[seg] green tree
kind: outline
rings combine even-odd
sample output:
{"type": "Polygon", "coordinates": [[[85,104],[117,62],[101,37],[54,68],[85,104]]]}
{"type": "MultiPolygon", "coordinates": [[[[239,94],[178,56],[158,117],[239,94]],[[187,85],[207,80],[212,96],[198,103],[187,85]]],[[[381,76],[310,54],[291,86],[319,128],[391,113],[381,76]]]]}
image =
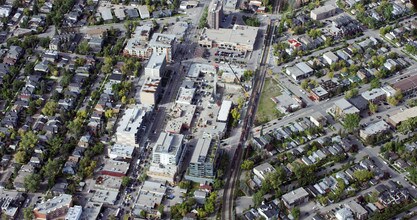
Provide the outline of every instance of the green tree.
{"type": "Polygon", "coordinates": [[[130,178],[128,176],[124,176],[122,179],[122,186],[124,187],[128,186],[130,182],[130,178]]]}
{"type": "Polygon", "coordinates": [[[356,130],[359,126],[360,120],[361,120],[359,115],[357,114],[348,114],[344,117],[343,121],[343,125],[346,130],[350,133],[351,133],[356,130]]]}
{"type": "Polygon", "coordinates": [[[24,216],[23,216],[25,220],[30,220],[34,219],[35,215],[34,217],[33,209],[33,206],[29,206],[29,207],[23,209],[23,212],[24,216]]]}
{"type": "Polygon", "coordinates": [[[374,173],[370,171],[366,170],[357,170],[355,171],[354,171],[353,175],[355,178],[356,179],[360,182],[364,182],[369,180],[370,179],[374,176],[374,173]]]}
{"type": "Polygon", "coordinates": [[[251,170],[253,168],[254,164],[254,162],[250,160],[244,160],[242,164],[241,165],[241,169],[246,170],[251,170]]]}
{"type": "Polygon", "coordinates": [[[90,51],[91,49],[86,40],[83,41],[79,44],[77,48],[77,52],[80,54],[87,55],[90,51]]]}
{"type": "Polygon", "coordinates": [[[371,102],[369,104],[369,111],[373,114],[377,112],[378,110],[378,105],[371,102]]]}
{"type": "Polygon", "coordinates": [[[41,180],[41,176],[38,174],[37,174],[34,173],[29,175],[24,178],[24,186],[27,191],[32,193],[36,192],[39,188],[41,180]]]}
{"type": "Polygon", "coordinates": [[[359,92],[358,89],[354,88],[346,92],[345,97],[347,99],[349,99],[358,95],[359,92]]]}
{"type": "Polygon", "coordinates": [[[371,89],[378,88],[382,87],[381,86],[381,84],[378,78],[374,78],[370,83],[371,89]]]}
{"type": "Polygon", "coordinates": [[[19,144],[20,147],[25,150],[30,148],[34,148],[38,141],[38,136],[32,131],[26,131],[28,132],[24,132],[21,136],[21,140],[19,144]]]}
{"type": "Polygon", "coordinates": [[[26,152],[23,150],[19,150],[21,151],[16,152],[14,156],[14,158],[17,163],[21,163],[21,164],[25,163],[28,159],[26,152]]]}
{"type": "Polygon", "coordinates": [[[295,220],[298,220],[300,217],[300,211],[299,207],[295,207],[291,209],[291,213],[295,220]]]}
{"type": "Polygon", "coordinates": [[[241,115],[240,114],[239,109],[235,108],[234,107],[231,111],[231,115],[233,120],[232,125],[233,127],[237,126],[238,120],[239,120],[241,115]]]}
{"type": "Polygon", "coordinates": [[[56,113],[58,105],[58,103],[54,101],[48,101],[45,105],[43,109],[42,108],[42,113],[47,116],[52,116],[56,113]]]}

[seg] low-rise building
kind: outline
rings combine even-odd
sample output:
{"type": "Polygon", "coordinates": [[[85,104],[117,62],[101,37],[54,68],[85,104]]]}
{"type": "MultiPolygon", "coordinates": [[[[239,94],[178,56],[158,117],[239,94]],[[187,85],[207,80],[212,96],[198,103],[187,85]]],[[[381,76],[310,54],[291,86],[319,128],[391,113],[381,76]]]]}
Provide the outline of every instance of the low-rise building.
{"type": "Polygon", "coordinates": [[[257,209],[258,213],[266,220],[269,220],[278,219],[280,213],[279,202],[276,200],[274,200],[270,202],[269,203],[260,205],[257,209]]]}
{"type": "Polygon", "coordinates": [[[146,19],[150,18],[150,13],[148,9],[147,5],[141,5],[137,7],[139,8],[138,9],[141,19],[146,19]]]}
{"type": "Polygon", "coordinates": [[[329,51],[325,53],[324,52],[323,57],[329,65],[330,65],[337,62],[339,59],[339,57],[332,52],[330,51],[329,51]]]}
{"type": "Polygon", "coordinates": [[[318,112],[314,112],[310,117],[310,120],[314,125],[318,127],[323,126],[325,126],[327,124],[327,120],[325,116],[321,113],[317,111],[318,112]]]}
{"type": "Polygon", "coordinates": [[[45,219],[45,220],[49,219],[64,218],[72,204],[72,195],[67,194],[63,194],[48,200],[44,202],[38,203],[35,206],[33,210],[34,215],[36,219],[45,219]]]}
{"type": "Polygon", "coordinates": [[[343,98],[334,102],[334,106],[330,109],[330,113],[337,117],[343,117],[348,114],[359,114],[360,112],[360,110],[358,109],[345,99],[343,98]]]}
{"type": "Polygon", "coordinates": [[[396,127],[401,124],[401,122],[408,120],[408,119],[417,117],[417,106],[415,107],[409,108],[399,112],[389,117],[387,121],[394,127],[396,127]]]}
{"type": "Polygon", "coordinates": [[[218,28],[220,29],[204,29],[198,42],[200,46],[207,48],[213,48],[217,47],[221,49],[228,49],[243,52],[253,51],[254,44],[256,40],[258,29],[257,27],[244,26],[238,25],[234,25],[233,29],[218,28]]]}
{"type": "Polygon", "coordinates": [[[96,219],[98,218],[103,206],[103,203],[89,201],[83,208],[83,213],[82,211],[81,219],[84,220],[96,219]]]}
{"type": "Polygon", "coordinates": [[[308,201],[309,197],[309,194],[304,188],[300,187],[282,196],[282,200],[285,206],[289,209],[293,208],[294,206],[299,205],[308,201]]]}
{"type": "Polygon", "coordinates": [[[223,101],[218,114],[217,121],[222,122],[227,122],[229,117],[229,115],[232,105],[232,101],[226,100],[223,101]]]}
{"type": "Polygon", "coordinates": [[[333,16],[337,13],[337,9],[335,6],[331,5],[324,5],[326,6],[322,6],[311,11],[310,15],[311,19],[316,20],[322,20],[333,16]]]}
{"type": "Polygon", "coordinates": [[[375,88],[369,91],[366,91],[361,94],[362,97],[369,102],[376,104],[380,103],[381,102],[386,101],[386,96],[387,98],[386,92],[380,88],[375,88]]]}
{"type": "Polygon", "coordinates": [[[81,219],[82,211],[82,207],[80,206],[74,206],[69,208],[66,217],[65,215],[65,220],[79,220],[81,219]]]}
{"type": "Polygon", "coordinates": [[[390,131],[390,127],[389,124],[382,120],[381,121],[374,123],[368,126],[363,129],[360,129],[359,133],[360,137],[366,141],[378,135],[381,135],[386,133],[390,131]]]}
{"type": "Polygon", "coordinates": [[[137,201],[135,205],[135,208],[146,211],[150,211],[154,209],[161,204],[164,197],[167,189],[165,185],[161,183],[152,181],[145,181],[143,185],[143,186],[139,192],[139,195],[137,201]]]}
{"type": "Polygon", "coordinates": [[[91,199],[91,201],[99,203],[102,203],[106,205],[115,205],[119,191],[110,190],[96,189],[91,199]]]}
{"type": "Polygon", "coordinates": [[[120,161],[116,161],[108,159],[104,161],[104,165],[101,171],[99,172],[103,175],[107,175],[117,177],[124,177],[129,169],[130,164],[126,162],[120,161]]]}
{"type": "Polygon", "coordinates": [[[363,220],[367,219],[368,215],[368,213],[366,209],[355,201],[353,200],[349,202],[345,205],[345,206],[350,209],[351,209],[357,220],[363,220]]]}
{"type": "Polygon", "coordinates": [[[404,96],[408,96],[415,95],[417,90],[417,75],[414,75],[409,77],[392,84],[392,87],[396,90],[401,91],[401,92],[404,96]]]}
{"type": "Polygon", "coordinates": [[[108,151],[108,155],[110,159],[117,160],[123,160],[130,161],[132,158],[135,147],[134,146],[118,144],[114,144],[113,146],[109,147],[108,151]]]}
{"type": "Polygon", "coordinates": [[[315,101],[321,101],[326,99],[329,98],[329,92],[322,87],[323,86],[318,86],[318,87],[311,89],[311,91],[310,93],[312,97],[313,97],[315,101]]]}
{"type": "Polygon", "coordinates": [[[117,193],[120,189],[122,184],[122,178],[118,177],[103,175],[96,177],[94,188],[97,189],[112,191],[116,191],[117,193]]]}
{"type": "Polygon", "coordinates": [[[271,164],[267,163],[263,163],[253,168],[253,173],[262,180],[265,180],[266,176],[276,171],[274,167],[271,164]]]}

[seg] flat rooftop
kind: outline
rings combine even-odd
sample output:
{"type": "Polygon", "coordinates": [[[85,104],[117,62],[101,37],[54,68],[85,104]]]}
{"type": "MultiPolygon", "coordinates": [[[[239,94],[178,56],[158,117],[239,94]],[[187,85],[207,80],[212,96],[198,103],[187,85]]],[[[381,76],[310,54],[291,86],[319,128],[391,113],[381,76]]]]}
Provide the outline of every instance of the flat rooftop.
{"type": "Polygon", "coordinates": [[[155,145],[155,152],[158,153],[163,153],[176,154],[176,153],[182,144],[184,136],[180,134],[171,134],[163,132],[162,132],[159,137],[155,145]]]}
{"type": "Polygon", "coordinates": [[[236,25],[231,29],[227,29],[223,28],[217,29],[204,29],[202,35],[201,39],[206,39],[217,42],[222,42],[233,43],[241,45],[252,45],[254,44],[256,40],[257,34],[259,28],[255,27],[247,26],[236,25]]]}
{"type": "Polygon", "coordinates": [[[406,109],[403,111],[399,112],[396,114],[391,116],[389,119],[391,121],[396,125],[410,118],[412,118],[417,117],[417,106],[414,107],[406,109]]]}
{"type": "Polygon", "coordinates": [[[300,187],[288,193],[283,195],[282,198],[285,201],[289,204],[294,204],[298,199],[303,198],[309,196],[309,194],[304,188],[300,187]]]}
{"type": "Polygon", "coordinates": [[[83,208],[83,211],[81,216],[81,220],[86,220],[97,219],[101,211],[103,204],[104,203],[94,202],[89,201],[83,208]]]}
{"type": "Polygon", "coordinates": [[[117,195],[119,194],[119,191],[105,190],[100,189],[96,189],[96,190],[92,198],[91,199],[92,201],[97,202],[114,205],[117,199],[117,195]]]}
{"type": "Polygon", "coordinates": [[[67,194],[63,194],[58,196],[41,203],[37,204],[36,205],[34,209],[35,211],[36,209],[38,213],[41,213],[46,214],[55,210],[64,207],[70,207],[70,205],[72,201],[72,195],[67,194]]]}
{"type": "Polygon", "coordinates": [[[417,74],[399,81],[393,84],[392,86],[394,89],[398,89],[402,91],[406,91],[411,90],[417,88],[417,74]]]}
{"type": "Polygon", "coordinates": [[[190,163],[204,163],[206,160],[206,158],[208,155],[212,140],[211,135],[206,135],[201,138],[199,138],[195,147],[190,163]]]}
{"type": "Polygon", "coordinates": [[[146,67],[144,68],[153,69],[161,69],[166,58],[166,54],[165,53],[161,53],[153,52],[152,55],[149,60],[146,67]]]}
{"type": "Polygon", "coordinates": [[[126,109],[124,114],[118,123],[119,125],[116,130],[116,133],[129,133],[133,135],[135,135],[140,127],[144,117],[147,113],[148,109],[143,106],[139,105],[137,105],[132,108],[130,108],[126,109]]]}
{"type": "Polygon", "coordinates": [[[227,121],[229,114],[230,111],[232,106],[232,101],[226,100],[225,99],[222,103],[221,107],[218,114],[217,120],[220,121],[227,121]]]}
{"type": "Polygon", "coordinates": [[[362,133],[369,135],[372,135],[377,134],[381,132],[383,132],[389,129],[391,129],[390,128],[389,124],[382,120],[381,121],[371,124],[366,127],[362,130],[362,133]]]}
{"type": "Polygon", "coordinates": [[[103,171],[114,172],[126,174],[129,168],[130,164],[126,162],[120,161],[111,160],[107,159],[108,160],[105,160],[103,169],[101,170],[103,171]]]}

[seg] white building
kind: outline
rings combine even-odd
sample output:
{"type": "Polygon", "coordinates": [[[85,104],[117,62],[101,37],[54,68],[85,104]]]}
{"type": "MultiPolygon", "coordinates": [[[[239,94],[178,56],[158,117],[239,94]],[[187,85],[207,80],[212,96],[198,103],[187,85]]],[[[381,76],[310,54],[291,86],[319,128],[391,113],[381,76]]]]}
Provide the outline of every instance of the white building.
{"type": "Polygon", "coordinates": [[[142,5],[138,6],[138,9],[141,19],[145,19],[150,18],[150,13],[146,5],[142,5]]]}
{"type": "Polygon", "coordinates": [[[218,29],[204,29],[198,42],[200,46],[207,48],[212,48],[217,47],[221,49],[228,49],[243,52],[253,51],[254,43],[255,43],[259,27],[244,26],[242,25],[234,25],[233,29],[220,28],[218,29]]]}
{"type": "Polygon", "coordinates": [[[160,78],[163,75],[166,64],[166,55],[164,52],[160,53],[156,52],[153,52],[153,53],[147,64],[147,65],[145,68],[144,73],[146,77],[156,78],[160,78]]]}
{"type": "Polygon", "coordinates": [[[135,208],[142,209],[140,210],[150,211],[154,209],[156,207],[161,204],[166,192],[167,188],[164,184],[158,182],[150,181],[145,181],[139,193],[137,201],[135,205],[135,208]]]}
{"type": "Polygon", "coordinates": [[[125,113],[124,114],[120,120],[117,127],[115,136],[116,142],[116,143],[121,144],[133,146],[136,146],[137,142],[137,137],[142,134],[138,133],[142,123],[143,119],[146,117],[148,110],[147,108],[141,105],[137,105],[132,108],[126,109],[125,113]]]}
{"type": "Polygon", "coordinates": [[[160,85],[160,78],[154,78],[150,77],[146,79],[145,82],[142,87],[140,93],[140,100],[142,104],[150,106],[154,106],[156,104],[159,97],[161,88],[160,85]]]}
{"type": "Polygon", "coordinates": [[[149,25],[143,25],[145,26],[140,26],[136,27],[135,31],[132,35],[132,37],[128,40],[123,52],[124,56],[133,56],[144,59],[148,59],[152,54],[152,48],[148,47],[148,42],[150,38],[151,32],[152,27],[149,25]]]}
{"type": "Polygon", "coordinates": [[[176,36],[174,35],[168,34],[154,33],[148,45],[152,48],[153,52],[153,53],[164,54],[165,54],[166,58],[166,62],[171,63],[173,59],[173,55],[175,51],[175,44],[176,36]]]}
{"type": "Polygon", "coordinates": [[[176,103],[190,105],[192,102],[194,95],[196,91],[196,88],[194,88],[180,87],[178,93],[176,100],[176,103]]]}
{"type": "Polygon", "coordinates": [[[338,56],[333,53],[333,52],[330,51],[325,53],[324,52],[323,57],[329,65],[330,65],[338,61],[339,60],[338,56]]]}
{"type": "Polygon", "coordinates": [[[65,220],[79,220],[81,218],[82,212],[82,207],[80,206],[73,206],[68,209],[68,212],[65,218],[65,220]]]}
{"type": "Polygon", "coordinates": [[[11,13],[12,9],[12,7],[8,5],[4,5],[0,7],[0,17],[9,17],[11,13]]]}
{"type": "Polygon", "coordinates": [[[180,134],[173,134],[162,132],[159,137],[153,149],[152,157],[151,166],[147,174],[152,177],[172,181],[176,173],[177,173],[179,164],[183,149],[183,140],[184,136],[180,134]]]}
{"type": "Polygon", "coordinates": [[[253,168],[253,173],[260,178],[260,179],[265,180],[266,176],[271,173],[276,171],[275,169],[271,164],[267,163],[263,163],[253,168]]]}
{"type": "Polygon", "coordinates": [[[135,147],[134,146],[119,144],[114,144],[113,146],[109,147],[108,152],[108,154],[109,158],[114,159],[131,160],[134,150],[135,147]]]}
{"type": "Polygon", "coordinates": [[[221,107],[218,114],[217,121],[222,122],[227,122],[232,105],[232,101],[226,100],[225,99],[222,103],[221,107]]]}

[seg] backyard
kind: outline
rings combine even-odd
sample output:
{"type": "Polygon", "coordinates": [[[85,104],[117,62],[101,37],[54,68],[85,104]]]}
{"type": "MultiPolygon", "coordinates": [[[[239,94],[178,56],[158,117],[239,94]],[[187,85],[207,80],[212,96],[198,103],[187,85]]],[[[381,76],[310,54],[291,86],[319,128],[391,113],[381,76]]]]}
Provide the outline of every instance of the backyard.
{"type": "Polygon", "coordinates": [[[281,88],[280,88],[275,80],[271,78],[266,78],[264,84],[263,90],[260,99],[258,109],[256,115],[256,125],[259,125],[283,116],[283,114],[276,109],[276,104],[272,100],[271,98],[281,95],[281,88]]]}

